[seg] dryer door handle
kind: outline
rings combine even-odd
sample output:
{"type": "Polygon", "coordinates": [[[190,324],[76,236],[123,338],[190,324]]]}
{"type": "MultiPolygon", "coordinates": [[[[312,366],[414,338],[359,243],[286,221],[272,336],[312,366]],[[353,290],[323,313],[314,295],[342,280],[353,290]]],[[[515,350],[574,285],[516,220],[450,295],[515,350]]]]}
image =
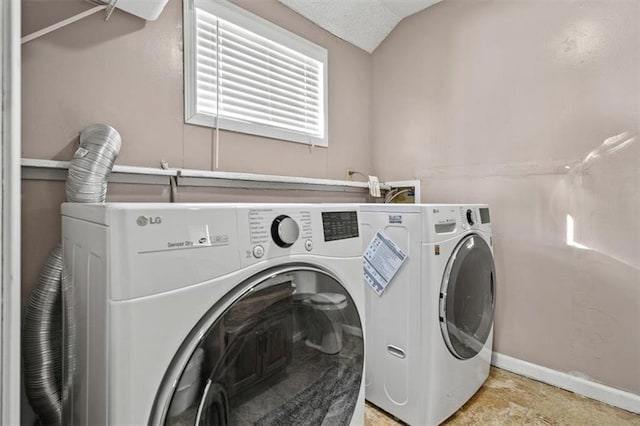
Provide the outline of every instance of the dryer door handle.
{"type": "Polygon", "coordinates": [[[404,351],[400,348],[393,345],[388,345],[387,348],[388,352],[392,355],[397,357],[401,359],[405,359],[406,355],[404,351]]]}
{"type": "Polygon", "coordinates": [[[494,274],[492,271],[490,274],[490,289],[491,301],[493,307],[495,304],[495,283],[494,274]]]}

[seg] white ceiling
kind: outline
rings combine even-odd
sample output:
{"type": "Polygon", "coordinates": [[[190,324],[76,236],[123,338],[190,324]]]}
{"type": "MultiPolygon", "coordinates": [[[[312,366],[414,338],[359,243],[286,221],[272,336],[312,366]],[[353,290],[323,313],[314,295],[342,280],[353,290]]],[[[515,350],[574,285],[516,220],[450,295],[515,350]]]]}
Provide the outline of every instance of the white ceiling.
{"type": "Polygon", "coordinates": [[[326,30],[346,41],[368,52],[372,53],[402,19],[441,1],[442,0],[277,0],[326,30]]]}

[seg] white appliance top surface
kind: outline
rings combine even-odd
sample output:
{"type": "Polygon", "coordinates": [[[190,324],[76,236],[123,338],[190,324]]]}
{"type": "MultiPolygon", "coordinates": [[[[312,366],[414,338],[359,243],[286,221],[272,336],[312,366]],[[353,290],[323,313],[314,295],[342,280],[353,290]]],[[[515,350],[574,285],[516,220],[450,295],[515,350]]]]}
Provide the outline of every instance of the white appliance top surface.
{"type": "Polygon", "coordinates": [[[358,204],[349,204],[329,203],[325,204],[309,203],[144,203],[139,202],[135,203],[63,203],[61,209],[62,215],[85,220],[91,222],[104,225],[110,225],[109,218],[110,212],[127,210],[132,211],[138,210],[142,211],[161,210],[213,210],[234,209],[240,207],[295,209],[301,208],[323,210],[323,209],[332,210],[342,207],[349,209],[357,208],[358,204]]]}
{"type": "Polygon", "coordinates": [[[415,212],[420,212],[430,208],[464,207],[490,207],[486,204],[463,203],[451,204],[440,204],[436,203],[432,204],[395,204],[373,203],[359,205],[361,211],[385,211],[408,212],[406,213],[415,212]]]}

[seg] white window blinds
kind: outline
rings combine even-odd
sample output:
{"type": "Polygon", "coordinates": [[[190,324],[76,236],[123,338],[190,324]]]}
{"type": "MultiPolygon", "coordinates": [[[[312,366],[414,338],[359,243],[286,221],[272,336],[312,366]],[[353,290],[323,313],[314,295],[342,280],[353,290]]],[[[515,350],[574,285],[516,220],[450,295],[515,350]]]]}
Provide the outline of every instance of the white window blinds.
{"type": "Polygon", "coordinates": [[[185,68],[186,89],[189,101],[186,106],[187,122],[269,137],[323,146],[327,146],[326,123],[326,50],[226,2],[207,0],[193,0],[193,9],[188,11],[193,20],[190,30],[185,32],[185,42],[190,38],[192,45],[188,46],[190,65],[185,68]]]}

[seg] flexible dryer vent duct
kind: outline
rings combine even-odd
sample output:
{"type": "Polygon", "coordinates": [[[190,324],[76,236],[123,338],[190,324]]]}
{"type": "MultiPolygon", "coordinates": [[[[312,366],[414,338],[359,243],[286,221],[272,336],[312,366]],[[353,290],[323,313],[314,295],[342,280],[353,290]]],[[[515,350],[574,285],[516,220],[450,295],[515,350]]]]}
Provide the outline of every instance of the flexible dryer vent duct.
{"type": "MultiPolygon", "coordinates": [[[[62,248],[60,242],[49,256],[39,278],[26,310],[22,339],[23,348],[25,390],[31,406],[38,416],[42,425],[63,425],[62,412],[63,401],[68,397],[69,379],[63,377],[63,350],[63,316],[61,287],[62,283],[62,248]]],[[[67,200],[71,202],[102,203],[106,200],[107,180],[121,147],[121,137],[114,128],[103,124],[96,124],[85,129],[80,136],[80,146],[75,153],[70,165],[66,186],[67,200]]],[[[69,344],[73,337],[72,328],[64,329],[64,344],[69,344]]],[[[65,324],[72,324],[69,309],[65,309],[65,324]]],[[[73,368],[66,367],[65,371],[72,372],[73,368]]]]}

